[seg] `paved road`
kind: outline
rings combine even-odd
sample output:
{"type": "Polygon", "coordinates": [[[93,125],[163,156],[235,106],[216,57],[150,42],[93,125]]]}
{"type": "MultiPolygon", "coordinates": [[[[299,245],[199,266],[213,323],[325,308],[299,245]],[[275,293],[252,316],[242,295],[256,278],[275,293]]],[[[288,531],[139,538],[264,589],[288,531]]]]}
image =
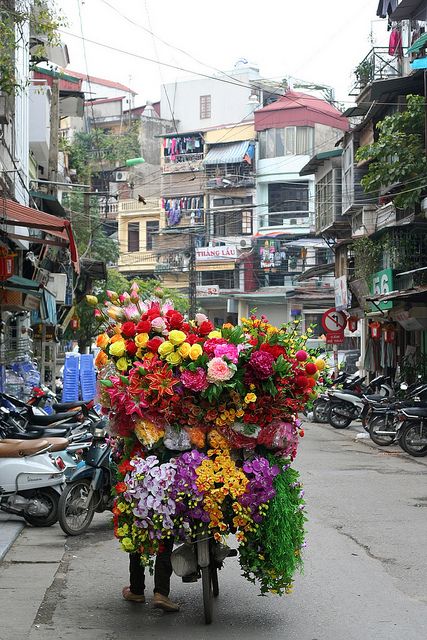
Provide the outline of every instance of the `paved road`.
{"type": "Polygon", "coordinates": [[[395,449],[381,450],[364,442],[354,442],[355,431],[334,431],[327,425],[308,425],[297,462],[305,483],[309,521],[308,545],[305,556],[305,575],[297,577],[293,596],[257,598],[257,589],[240,577],[237,559],[229,559],[220,576],[220,596],[216,605],[214,625],[206,627],[202,624],[201,583],[186,585],[173,578],[173,596],[183,604],[180,614],[166,614],[151,609],[150,605],[136,605],[123,601],[120,596],[121,587],[127,583],[127,557],[117,549],[106,515],[99,515],[85,537],[66,540],[57,526],[47,530],[25,529],[0,566],[0,640],[121,640],[146,639],[249,640],[262,638],[275,640],[425,640],[427,622],[427,548],[425,542],[427,515],[427,459],[414,460],[395,449]]]}

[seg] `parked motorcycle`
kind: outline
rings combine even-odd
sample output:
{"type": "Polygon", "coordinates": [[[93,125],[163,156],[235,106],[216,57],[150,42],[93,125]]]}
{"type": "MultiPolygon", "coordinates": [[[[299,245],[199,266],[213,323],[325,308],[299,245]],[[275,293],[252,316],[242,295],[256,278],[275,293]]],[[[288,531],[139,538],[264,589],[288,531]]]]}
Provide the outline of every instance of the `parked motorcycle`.
{"type": "MultiPolygon", "coordinates": [[[[317,397],[313,404],[313,421],[320,423],[327,423],[329,414],[330,400],[328,393],[324,392],[317,397]]],[[[349,375],[345,372],[342,372],[336,379],[331,382],[329,386],[336,389],[336,388],[341,386],[345,389],[352,389],[359,384],[362,379],[357,374],[349,375]]]]}
{"type": "Polygon", "coordinates": [[[48,452],[52,449],[52,445],[48,441],[39,439],[30,441],[14,440],[0,441],[0,510],[23,517],[30,524],[37,527],[45,527],[53,525],[57,520],[59,498],[65,482],[65,478],[61,470],[55,464],[48,452]]]}
{"type": "Polygon", "coordinates": [[[111,494],[113,483],[113,478],[111,468],[111,447],[105,439],[106,429],[99,426],[94,430],[92,444],[86,453],[83,461],[79,463],[61,495],[58,508],[58,518],[61,528],[68,535],[80,535],[86,531],[93,519],[95,512],[103,512],[112,508],[113,500],[111,494]]]}
{"type": "Polygon", "coordinates": [[[403,450],[413,457],[422,457],[427,456],[427,406],[425,403],[424,406],[418,406],[406,407],[399,410],[398,415],[398,419],[402,422],[399,431],[399,443],[403,450]]]}
{"type": "Polygon", "coordinates": [[[393,388],[389,385],[386,376],[379,376],[372,380],[368,386],[363,389],[363,392],[359,392],[347,390],[337,390],[328,392],[330,402],[328,418],[329,423],[336,429],[341,429],[348,428],[352,421],[362,417],[362,424],[366,429],[366,419],[367,409],[362,396],[369,394],[368,397],[374,400],[379,400],[386,395],[389,396],[393,394],[393,388]]]}

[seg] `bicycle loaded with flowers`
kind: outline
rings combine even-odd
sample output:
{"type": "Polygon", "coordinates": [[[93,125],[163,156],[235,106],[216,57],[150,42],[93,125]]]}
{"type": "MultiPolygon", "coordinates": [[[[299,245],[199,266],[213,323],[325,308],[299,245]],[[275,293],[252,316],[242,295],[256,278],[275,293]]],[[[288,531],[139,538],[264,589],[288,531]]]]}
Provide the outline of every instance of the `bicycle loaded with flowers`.
{"type": "Polygon", "coordinates": [[[176,541],[187,541],[201,527],[209,529],[217,541],[234,533],[239,543],[239,559],[243,575],[252,582],[258,582],[262,593],[290,593],[295,571],[302,568],[301,551],[304,545],[304,495],[297,471],[291,467],[303,431],[297,415],[316,392],[317,379],[324,363],[311,357],[304,348],[304,339],[291,327],[274,328],[264,317],[243,319],[240,326],[226,324],[216,330],[204,314],[196,314],[194,321],[187,321],[168,301],[140,299],[137,286],[133,284],[129,292],[119,296],[113,292],[107,292],[109,299],[103,308],[97,310],[102,330],[97,339],[101,403],[110,419],[111,431],[115,437],[118,481],[115,487],[114,532],[126,552],[139,552],[143,563],[151,568],[154,557],[166,537],[173,536],[176,541]]]}

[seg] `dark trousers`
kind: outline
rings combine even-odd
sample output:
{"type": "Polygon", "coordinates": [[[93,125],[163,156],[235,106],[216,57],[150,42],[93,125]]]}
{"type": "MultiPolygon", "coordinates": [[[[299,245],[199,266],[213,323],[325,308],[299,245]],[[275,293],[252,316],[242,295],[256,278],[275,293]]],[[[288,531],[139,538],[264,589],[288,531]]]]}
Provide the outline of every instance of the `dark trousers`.
{"type": "MultiPolygon", "coordinates": [[[[163,550],[157,554],[154,569],[154,592],[157,592],[167,597],[170,591],[170,578],[172,573],[171,556],[173,548],[173,538],[168,538],[162,541],[163,546],[163,550]]],[[[142,595],[145,590],[145,569],[140,561],[140,557],[138,553],[131,553],[129,557],[130,585],[130,591],[136,595],[142,595]]]]}

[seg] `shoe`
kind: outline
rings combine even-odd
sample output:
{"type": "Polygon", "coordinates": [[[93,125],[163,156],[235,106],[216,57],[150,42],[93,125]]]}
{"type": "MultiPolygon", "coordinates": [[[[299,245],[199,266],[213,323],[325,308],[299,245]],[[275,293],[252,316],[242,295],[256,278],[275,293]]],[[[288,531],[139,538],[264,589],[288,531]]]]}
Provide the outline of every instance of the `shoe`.
{"type": "Polygon", "coordinates": [[[135,594],[130,591],[130,587],[124,587],[122,590],[122,595],[125,600],[132,602],[141,603],[145,603],[145,597],[143,594],[137,595],[139,594],[135,594]]]}
{"type": "Polygon", "coordinates": [[[153,607],[161,609],[167,612],[179,612],[180,606],[172,601],[167,597],[155,591],[152,603],[153,607]]]}

